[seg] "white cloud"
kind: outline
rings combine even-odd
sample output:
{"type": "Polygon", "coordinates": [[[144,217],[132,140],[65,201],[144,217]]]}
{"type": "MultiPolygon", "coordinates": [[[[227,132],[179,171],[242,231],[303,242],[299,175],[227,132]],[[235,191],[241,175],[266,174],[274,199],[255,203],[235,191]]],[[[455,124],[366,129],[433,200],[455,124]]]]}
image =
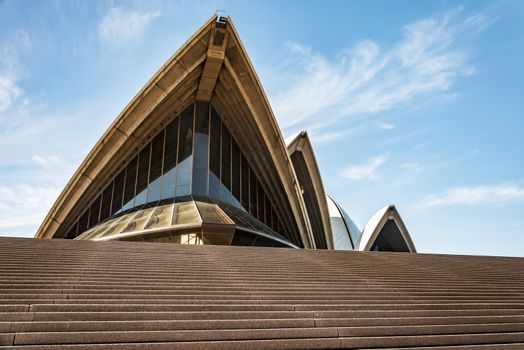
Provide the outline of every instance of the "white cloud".
{"type": "Polygon", "coordinates": [[[20,57],[21,53],[27,52],[31,47],[29,36],[25,31],[16,31],[13,35],[7,42],[3,43],[0,49],[0,116],[14,109],[17,104],[21,99],[23,95],[23,91],[19,85],[20,75],[20,57]]]}
{"type": "Polygon", "coordinates": [[[67,162],[63,156],[58,154],[52,154],[50,155],[32,155],[32,162],[37,165],[29,167],[24,171],[20,169],[18,172],[19,178],[10,184],[4,184],[0,185],[0,236],[19,236],[21,235],[32,236],[35,232],[59,194],[73,170],[74,164],[67,162]]]}
{"type": "Polygon", "coordinates": [[[61,166],[65,164],[66,162],[62,155],[55,154],[52,154],[48,155],[34,155],[32,156],[32,160],[38,164],[44,167],[57,166],[61,166]]]}
{"type": "Polygon", "coordinates": [[[58,195],[60,190],[58,186],[49,184],[43,185],[21,184],[10,186],[0,186],[0,235],[18,235],[25,233],[30,235],[35,233],[38,226],[43,220],[47,212],[58,195]]]}
{"type": "Polygon", "coordinates": [[[377,122],[378,127],[384,130],[390,130],[395,128],[395,125],[390,123],[381,122],[377,122]]]}
{"type": "Polygon", "coordinates": [[[389,156],[389,152],[386,152],[375,157],[368,159],[365,163],[358,165],[351,166],[342,171],[342,176],[345,178],[350,180],[357,181],[365,179],[375,179],[379,177],[376,173],[377,169],[384,163],[386,162],[389,156]]]}
{"type": "Polygon", "coordinates": [[[120,7],[112,7],[100,22],[98,28],[98,34],[100,39],[106,43],[118,45],[124,42],[140,36],[147,28],[150,23],[160,15],[156,12],[147,12],[143,13],[136,10],[132,10],[120,7]]]}
{"type": "Polygon", "coordinates": [[[8,111],[14,103],[17,98],[21,95],[21,90],[16,84],[13,79],[6,76],[0,75],[0,113],[4,113],[8,111]]]}
{"type": "Polygon", "coordinates": [[[431,194],[419,203],[421,207],[432,207],[456,205],[496,204],[506,204],[508,203],[524,201],[524,187],[519,185],[508,183],[503,184],[486,186],[469,186],[451,188],[440,194],[431,194]]]}
{"type": "Polygon", "coordinates": [[[346,137],[351,133],[355,131],[354,129],[346,129],[344,130],[335,131],[327,132],[319,132],[315,130],[310,134],[311,139],[314,144],[325,144],[333,142],[342,138],[346,137]]]}
{"type": "MultiPolygon", "coordinates": [[[[365,40],[344,51],[332,59],[312,50],[312,48],[295,43],[287,43],[288,48],[294,57],[277,72],[284,82],[281,92],[272,96],[273,105],[280,122],[284,128],[321,121],[333,123],[340,118],[356,115],[365,115],[394,109],[404,103],[424,94],[446,92],[458,77],[474,74],[474,65],[470,65],[466,38],[486,27],[487,19],[480,14],[466,18],[461,17],[460,9],[443,15],[417,21],[404,27],[402,39],[390,46],[382,48],[377,42],[365,40]]],[[[390,124],[384,124],[386,130],[390,124]]]]}

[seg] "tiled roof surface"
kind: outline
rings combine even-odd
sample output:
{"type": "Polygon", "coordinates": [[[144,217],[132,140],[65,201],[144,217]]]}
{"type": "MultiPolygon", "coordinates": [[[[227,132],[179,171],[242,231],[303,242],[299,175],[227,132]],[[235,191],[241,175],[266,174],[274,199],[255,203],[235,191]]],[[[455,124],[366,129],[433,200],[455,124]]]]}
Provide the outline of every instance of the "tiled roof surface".
{"type": "Polygon", "coordinates": [[[336,348],[359,349],[454,349],[459,350],[524,349],[524,259],[512,258],[391,253],[375,253],[218,246],[185,246],[172,244],[0,238],[0,349],[301,349],[336,348]]]}

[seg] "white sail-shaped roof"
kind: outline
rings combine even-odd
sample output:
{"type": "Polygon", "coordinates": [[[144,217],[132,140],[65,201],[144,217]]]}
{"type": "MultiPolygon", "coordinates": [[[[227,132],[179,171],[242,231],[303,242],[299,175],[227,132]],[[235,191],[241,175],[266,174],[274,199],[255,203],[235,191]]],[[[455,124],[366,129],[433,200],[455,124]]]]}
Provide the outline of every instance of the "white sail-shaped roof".
{"type": "Polygon", "coordinates": [[[364,228],[360,241],[356,250],[363,251],[385,250],[390,251],[394,251],[417,252],[408,231],[398,211],[394,205],[389,205],[382,208],[373,215],[364,228]]]}

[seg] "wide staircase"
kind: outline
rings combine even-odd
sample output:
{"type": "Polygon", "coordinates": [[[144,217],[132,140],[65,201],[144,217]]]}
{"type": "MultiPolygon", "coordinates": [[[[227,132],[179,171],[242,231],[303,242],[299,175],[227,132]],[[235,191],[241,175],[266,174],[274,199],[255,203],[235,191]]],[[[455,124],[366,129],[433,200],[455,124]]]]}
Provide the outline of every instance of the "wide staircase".
{"type": "Polygon", "coordinates": [[[524,350],[524,259],[518,258],[300,250],[275,248],[176,245],[172,244],[0,238],[0,349],[317,349],[323,348],[378,349],[486,350],[491,349],[524,350]]]}

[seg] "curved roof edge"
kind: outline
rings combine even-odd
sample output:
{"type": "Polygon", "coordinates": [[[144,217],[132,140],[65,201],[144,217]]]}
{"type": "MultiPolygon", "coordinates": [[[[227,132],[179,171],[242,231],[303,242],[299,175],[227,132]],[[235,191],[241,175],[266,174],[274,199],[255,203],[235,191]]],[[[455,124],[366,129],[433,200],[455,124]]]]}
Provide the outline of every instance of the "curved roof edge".
{"type": "MultiPolygon", "coordinates": [[[[334,198],[330,195],[326,195],[326,199],[328,203],[328,208],[330,217],[340,217],[344,225],[349,242],[352,250],[356,250],[361,237],[362,233],[358,227],[349,215],[334,198]]],[[[332,226],[332,234],[335,234],[334,228],[332,226]]]]}
{"type": "Polygon", "coordinates": [[[367,223],[362,233],[360,241],[356,250],[363,251],[370,251],[375,241],[388,220],[393,220],[397,226],[410,252],[416,253],[416,249],[409,233],[398,211],[394,205],[387,205],[376,212],[367,223]]]}
{"type": "MultiPolygon", "coordinates": [[[[324,237],[326,241],[327,249],[334,249],[333,239],[329,215],[328,205],[326,199],[326,195],[323,184],[322,179],[318,165],[307,131],[302,131],[289,142],[287,146],[287,150],[290,157],[296,152],[302,154],[313,189],[315,193],[315,197],[319,207],[324,233],[324,237]]],[[[296,174],[298,175],[298,169],[294,168],[296,174]]]]}
{"type": "MultiPolygon", "coordinates": [[[[49,212],[36,233],[35,238],[52,238],[62,224],[66,224],[72,215],[77,215],[78,206],[92,201],[97,192],[110,177],[110,173],[134,149],[145,143],[144,137],[151,136],[152,131],[164,122],[167,114],[165,102],[169,102],[170,110],[184,109],[184,105],[200,97],[216,96],[209,89],[210,85],[202,82],[208,70],[208,60],[217,58],[210,57],[208,52],[209,40],[217,16],[213,15],[201,28],[197,30],[157,72],[123,110],[92,149],[63,190],[49,212]]],[[[282,184],[284,191],[275,195],[281,203],[288,201],[293,217],[289,219],[295,222],[304,247],[314,249],[314,241],[295,173],[280,130],[259,80],[232,23],[228,17],[227,24],[227,31],[229,35],[228,47],[218,72],[214,70],[215,75],[226,71],[232,74],[236,88],[240,90],[245,106],[242,111],[249,115],[251,126],[258,128],[261,135],[257,141],[262,146],[261,153],[266,164],[264,169],[276,169],[276,174],[265,174],[268,184],[282,184]]],[[[211,70],[217,67],[216,62],[210,62],[211,70]]]]}

